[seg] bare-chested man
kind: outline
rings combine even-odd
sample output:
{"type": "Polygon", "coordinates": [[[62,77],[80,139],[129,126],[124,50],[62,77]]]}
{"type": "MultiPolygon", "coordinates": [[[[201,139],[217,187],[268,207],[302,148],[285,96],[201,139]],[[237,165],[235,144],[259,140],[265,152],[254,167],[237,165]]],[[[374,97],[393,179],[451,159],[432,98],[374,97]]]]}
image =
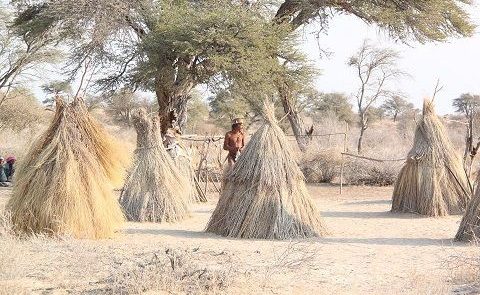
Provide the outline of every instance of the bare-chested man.
{"type": "Polygon", "coordinates": [[[226,133],[224,143],[223,149],[229,152],[227,157],[228,163],[229,168],[233,166],[237,159],[241,151],[243,150],[245,137],[243,129],[243,124],[242,119],[238,118],[233,120],[232,125],[232,130],[226,133]]]}

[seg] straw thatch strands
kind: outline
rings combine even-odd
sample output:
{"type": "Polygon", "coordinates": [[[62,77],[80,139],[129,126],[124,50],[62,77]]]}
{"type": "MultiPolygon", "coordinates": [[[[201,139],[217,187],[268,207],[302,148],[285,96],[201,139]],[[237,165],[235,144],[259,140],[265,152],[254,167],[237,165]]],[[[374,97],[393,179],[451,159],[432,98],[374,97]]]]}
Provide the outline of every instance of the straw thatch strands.
{"type": "Polygon", "coordinates": [[[443,216],[451,214],[460,214],[464,211],[471,196],[471,188],[461,161],[449,139],[445,129],[442,123],[435,113],[433,102],[425,100],[423,108],[423,117],[417,126],[413,146],[408,155],[406,163],[402,169],[395,184],[393,195],[392,212],[408,212],[431,216],[443,216]]]}
{"type": "Polygon", "coordinates": [[[310,197],[305,185],[303,176],[295,161],[293,152],[284,134],[278,125],[275,119],[272,106],[267,106],[265,112],[267,122],[254,134],[235,165],[225,176],[223,187],[219,201],[207,226],[206,231],[225,236],[243,238],[282,239],[314,237],[321,236],[325,233],[319,213],[310,197]]]}
{"type": "Polygon", "coordinates": [[[180,221],[189,215],[188,204],[190,200],[191,188],[188,181],[185,176],[181,174],[172,159],[163,146],[160,131],[158,117],[149,118],[145,110],[140,108],[133,116],[133,123],[137,133],[137,148],[135,152],[135,161],[121,194],[120,202],[128,219],[133,221],[170,222],[180,221]]]}
{"type": "Polygon", "coordinates": [[[103,238],[112,237],[123,221],[123,214],[113,194],[113,183],[121,179],[123,170],[121,160],[124,154],[114,148],[115,143],[101,126],[94,121],[80,99],[76,99],[73,103],[67,104],[57,99],[55,116],[48,129],[31,148],[18,172],[13,194],[7,205],[12,214],[14,230],[28,233],[68,234],[78,238],[103,238]]]}
{"type": "MultiPolygon", "coordinates": [[[[477,186],[474,196],[468,204],[467,209],[465,215],[464,215],[457,233],[455,239],[461,241],[471,241],[477,242],[480,237],[480,191],[477,186]]],[[[477,184],[480,180],[480,173],[477,179],[477,184]]]]}

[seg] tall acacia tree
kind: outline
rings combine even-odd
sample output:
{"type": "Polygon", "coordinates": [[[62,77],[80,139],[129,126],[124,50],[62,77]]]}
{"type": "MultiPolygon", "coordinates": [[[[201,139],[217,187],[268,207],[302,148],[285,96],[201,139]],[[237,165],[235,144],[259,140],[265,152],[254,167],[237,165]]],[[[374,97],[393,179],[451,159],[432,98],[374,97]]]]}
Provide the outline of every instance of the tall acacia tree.
{"type": "MultiPolygon", "coordinates": [[[[71,59],[74,65],[80,65],[88,58],[103,63],[103,67],[114,70],[100,78],[97,83],[107,89],[127,85],[133,88],[141,88],[154,91],[158,100],[162,130],[166,131],[172,111],[177,114],[180,127],[184,127],[186,122],[188,101],[192,90],[198,85],[207,84],[215,88],[227,87],[232,84],[240,85],[244,88],[260,88],[267,94],[273,93],[272,80],[293,68],[297,69],[304,61],[301,55],[288,53],[294,39],[290,30],[285,29],[285,25],[271,25],[269,19],[265,17],[266,10],[260,6],[248,7],[244,4],[225,0],[198,1],[88,1],[58,0],[25,7],[20,17],[25,20],[23,24],[43,26],[47,30],[56,30],[74,50],[71,59]],[[288,67],[278,62],[284,52],[289,61],[288,67]],[[70,11],[76,11],[74,16],[70,11]]],[[[73,67],[72,75],[81,67],[73,67]]]]}
{"type": "Polygon", "coordinates": [[[396,51],[386,48],[380,48],[373,46],[365,40],[358,52],[349,59],[348,63],[354,70],[359,80],[359,88],[355,95],[359,119],[360,131],[357,147],[357,151],[360,155],[362,151],[362,145],[364,134],[369,126],[369,114],[375,103],[387,98],[397,96],[393,91],[389,89],[391,82],[405,74],[397,67],[399,56],[396,51]]]}
{"type": "Polygon", "coordinates": [[[480,146],[480,141],[474,146],[474,133],[475,120],[479,112],[480,108],[480,95],[476,95],[468,93],[464,93],[459,97],[454,99],[452,104],[456,112],[464,115],[467,120],[466,130],[465,147],[463,159],[463,164],[466,172],[470,177],[470,172],[473,162],[473,160],[477,153],[480,146]],[[470,161],[467,160],[470,155],[470,161]]]}
{"type": "Polygon", "coordinates": [[[291,38],[290,33],[307,24],[316,21],[323,28],[327,28],[329,20],[340,14],[350,15],[388,31],[392,38],[404,41],[444,41],[452,36],[469,36],[475,31],[464,4],[469,4],[469,0],[373,0],[367,1],[345,0],[284,0],[277,6],[269,1],[242,1],[212,0],[206,1],[102,0],[50,0],[38,1],[14,0],[25,22],[35,22],[45,27],[58,29],[75,49],[73,60],[80,64],[87,56],[95,55],[105,65],[115,69],[114,73],[100,80],[104,85],[114,87],[126,83],[155,90],[164,123],[169,112],[173,109],[185,119],[188,93],[196,85],[218,79],[225,81],[246,79],[256,81],[243,84],[258,87],[258,81],[269,81],[281,99],[300,147],[305,148],[305,136],[309,128],[305,128],[295,101],[297,82],[292,76],[299,62],[278,58],[279,47],[286,44],[281,39],[291,38]],[[191,45],[198,41],[201,46],[194,49],[191,45]],[[250,77],[244,73],[256,69],[250,77]]]}
{"type": "MultiPolygon", "coordinates": [[[[468,11],[468,6],[473,1],[467,0],[373,0],[358,1],[354,0],[286,0],[278,7],[273,22],[282,24],[289,23],[291,30],[295,30],[309,23],[318,24],[320,30],[328,30],[329,21],[336,16],[343,14],[358,18],[368,24],[377,26],[388,33],[393,39],[405,42],[416,41],[422,43],[433,41],[443,42],[452,37],[460,37],[471,36],[474,32],[474,26],[468,11]]],[[[289,101],[285,101],[286,111],[292,124],[292,128],[298,138],[305,137],[308,129],[301,120],[298,108],[289,101]]],[[[290,99],[289,95],[279,95],[284,100],[290,99]]],[[[282,94],[282,88],[278,92],[282,94]]],[[[305,143],[299,142],[300,146],[305,143]]]]}
{"type": "Polygon", "coordinates": [[[15,93],[22,93],[22,91],[11,91],[16,89],[20,89],[25,85],[25,81],[35,75],[34,70],[44,64],[57,61],[60,52],[54,49],[55,42],[53,36],[47,33],[33,35],[23,28],[14,26],[14,17],[11,7],[8,7],[0,0],[0,107],[8,99],[15,99],[15,93]]]}

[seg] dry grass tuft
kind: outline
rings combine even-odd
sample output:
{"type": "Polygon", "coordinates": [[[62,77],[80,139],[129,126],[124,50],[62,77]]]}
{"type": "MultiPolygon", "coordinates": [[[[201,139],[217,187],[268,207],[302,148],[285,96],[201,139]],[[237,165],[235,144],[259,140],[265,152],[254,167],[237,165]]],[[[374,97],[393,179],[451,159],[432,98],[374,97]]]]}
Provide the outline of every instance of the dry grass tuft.
{"type": "Polygon", "coordinates": [[[12,195],[6,207],[11,211],[14,231],[28,233],[66,234],[79,238],[111,238],[123,222],[123,215],[113,194],[113,183],[118,183],[124,173],[122,166],[124,154],[117,149],[114,140],[90,116],[81,100],[76,100],[69,105],[58,99],[55,116],[48,129],[32,147],[18,170],[16,182],[12,195]]]}
{"type": "Polygon", "coordinates": [[[283,132],[278,125],[274,116],[273,107],[268,105],[265,112],[266,121],[252,137],[235,166],[226,174],[220,199],[207,226],[206,231],[229,237],[273,239],[280,239],[314,237],[323,235],[325,231],[318,211],[307,191],[302,173],[294,159],[294,154],[283,132]]]}
{"type": "Polygon", "coordinates": [[[450,141],[442,123],[435,113],[433,102],[426,100],[424,104],[423,117],[417,126],[413,147],[410,151],[406,163],[402,169],[396,182],[393,194],[392,212],[411,212],[429,216],[443,216],[451,214],[458,214],[463,213],[471,196],[471,189],[466,174],[463,169],[461,160],[450,141]]]}
{"type": "Polygon", "coordinates": [[[140,108],[133,116],[133,123],[137,133],[137,148],[135,152],[135,163],[122,191],[120,198],[120,202],[128,219],[133,221],[170,222],[180,221],[189,215],[188,205],[191,197],[191,187],[189,181],[178,169],[174,162],[163,147],[161,137],[159,126],[159,122],[157,117],[149,118],[145,110],[140,108]]]}
{"type": "Polygon", "coordinates": [[[216,270],[201,266],[194,262],[189,251],[183,251],[168,249],[164,252],[157,252],[152,254],[150,259],[137,262],[131,265],[120,266],[120,271],[107,279],[107,287],[103,290],[113,294],[144,294],[147,292],[157,292],[162,291],[169,294],[213,294],[224,293],[229,287],[231,283],[233,268],[227,269],[216,270]]]}

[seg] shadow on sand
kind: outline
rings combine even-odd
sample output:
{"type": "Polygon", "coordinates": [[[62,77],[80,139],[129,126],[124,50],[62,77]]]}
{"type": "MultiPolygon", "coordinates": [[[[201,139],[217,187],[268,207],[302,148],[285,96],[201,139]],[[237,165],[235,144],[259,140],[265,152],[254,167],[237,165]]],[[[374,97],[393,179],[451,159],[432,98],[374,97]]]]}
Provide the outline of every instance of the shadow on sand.
{"type": "Polygon", "coordinates": [[[392,201],[390,200],[372,200],[368,201],[356,201],[346,202],[342,204],[344,205],[372,205],[387,204],[391,204],[392,201]]]}
{"type": "MultiPolygon", "coordinates": [[[[294,239],[293,241],[303,242],[324,245],[331,245],[335,244],[339,245],[352,244],[391,246],[413,246],[417,247],[440,246],[460,247],[470,245],[467,243],[459,242],[455,242],[453,238],[449,239],[421,238],[404,238],[400,237],[386,238],[349,238],[333,237],[325,236],[327,237],[302,239],[294,239]]],[[[229,241],[258,242],[288,242],[291,240],[274,240],[252,239],[242,239],[226,237],[200,231],[195,231],[171,229],[127,229],[123,232],[126,234],[138,234],[153,235],[168,236],[177,238],[200,239],[213,239],[229,241]]]]}
{"type": "Polygon", "coordinates": [[[358,211],[325,211],[320,213],[322,217],[339,218],[356,218],[360,219],[371,218],[378,218],[399,219],[411,219],[430,218],[428,217],[411,213],[393,213],[389,211],[372,212],[358,211]]]}
{"type": "Polygon", "coordinates": [[[455,247],[468,245],[460,242],[454,242],[453,238],[449,239],[420,238],[354,238],[334,238],[326,237],[317,240],[316,242],[320,244],[354,244],[375,245],[398,246],[414,246],[418,247],[433,246],[455,246],[455,247]]]}

